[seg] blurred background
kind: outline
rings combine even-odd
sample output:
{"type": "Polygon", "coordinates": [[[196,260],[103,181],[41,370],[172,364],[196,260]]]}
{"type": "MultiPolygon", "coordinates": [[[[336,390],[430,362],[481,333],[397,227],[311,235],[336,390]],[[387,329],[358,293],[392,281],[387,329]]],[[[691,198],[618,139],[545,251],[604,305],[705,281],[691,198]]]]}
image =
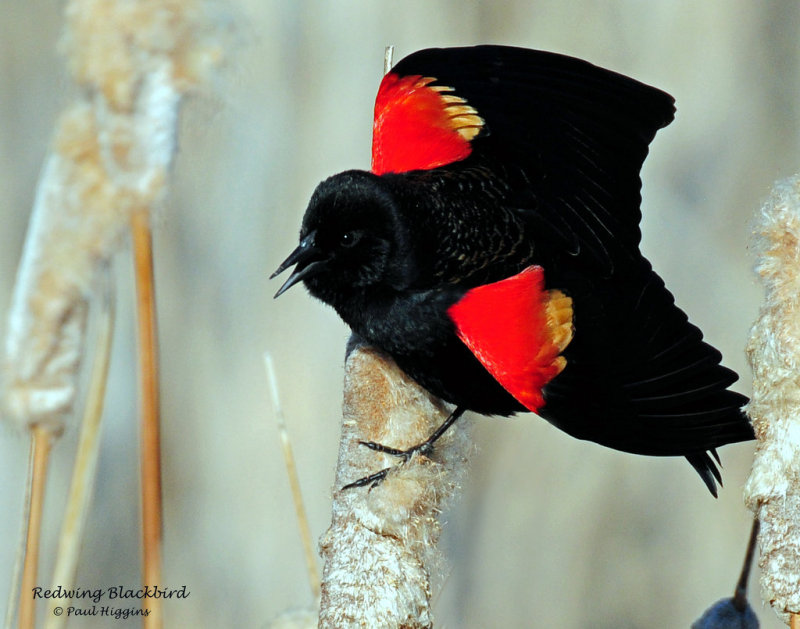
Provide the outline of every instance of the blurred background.
{"type": "MultiPolygon", "coordinates": [[[[269,275],[292,248],[308,198],[320,179],[349,167],[368,168],[373,100],[382,72],[384,45],[396,45],[395,60],[423,47],[499,42],[572,54],[660,87],[676,97],[676,122],[657,135],[643,171],[643,249],[691,318],[742,376],[735,388],[749,394],[751,377],[742,351],[761,296],[747,249],[749,222],[775,180],[800,171],[800,4],[794,0],[702,2],[666,0],[553,0],[490,2],[430,0],[370,1],[243,0],[213,7],[228,12],[233,35],[229,61],[208,89],[185,106],[172,188],[158,219],[155,247],[161,342],[165,519],[165,587],[188,587],[190,598],[165,604],[168,627],[264,627],[284,610],[312,604],[263,366],[263,352],[272,352],[315,540],[327,529],[339,431],[343,354],[348,332],[332,311],[295,289],[275,303],[269,275]]],[[[531,414],[508,421],[474,418],[476,453],[461,499],[445,516],[443,573],[434,608],[438,627],[511,627],[598,628],[687,627],[714,601],[733,592],[751,522],[741,497],[753,450],[752,443],[722,449],[725,487],[715,501],[685,460],[640,458],[571,439],[531,414]]],[[[3,326],[38,176],[58,113],[75,95],[56,47],[62,23],[62,2],[4,1],[0,37],[0,307],[3,326]]],[[[77,582],[80,587],[136,586],[139,581],[136,396],[131,264],[127,250],[115,262],[119,308],[100,473],[77,582]]],[[[16,545],[28,440],[6,428],[0,430],[0,602],[4,607],[16,545]]],[[[57,444],[51,464],[41,581],[46,585],[78,431],[72,430],[57,444]]],[[[760,601],[755,577],[750,594],[765,628],[782,626],[760,601]]],[[[86,620],[69,626],[101,627],[86,620]]]]}

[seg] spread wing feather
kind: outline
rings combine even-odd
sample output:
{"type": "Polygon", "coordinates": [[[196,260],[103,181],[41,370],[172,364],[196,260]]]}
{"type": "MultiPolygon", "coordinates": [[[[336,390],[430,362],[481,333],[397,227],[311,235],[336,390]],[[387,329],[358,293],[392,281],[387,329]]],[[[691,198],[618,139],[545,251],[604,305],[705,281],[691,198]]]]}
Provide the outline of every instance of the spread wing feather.
{"type": "MultiPolygon", "coordinates": [[[[426,85],[426,90],[440,86],[472,108],[481,122],[478,134],[468,141],[453,133],[452,144],[467,142],[470,148],[448,163],[463,161],[465,167],[479,161],[517,181],[518,208],[561,240],[557,246],[574,253],[587,255],[589,264],[600,264],[607,274],[612,272],[619,255],[636,255],[639,239],[640,169],[655,131],[671,122],[674,112],[673,99],[667,94],[629,78],[578,59],[553,53],[501,46],[479,46],[468,48],[428,49],[412,54],[399,62],[383,82],[376,105],[376,122],[373,141],[373,169],[377,158],[380,167],[376,172],[399,169],[387,168],[379,147],[398,143],[399,130],[424,94],[395,93],[392,100],[385,97],[389,86],[397,84],[397,77],[420,76],[435,79],[426,85]],[[383,115],[390,108],[395,112],[394,121],[383,115]]],[[[441,160],[419,157],[408,169],[447,166],[441,160]]],[[[404,148],[405,153],[414,149],[414,140],[404,148]]]]}

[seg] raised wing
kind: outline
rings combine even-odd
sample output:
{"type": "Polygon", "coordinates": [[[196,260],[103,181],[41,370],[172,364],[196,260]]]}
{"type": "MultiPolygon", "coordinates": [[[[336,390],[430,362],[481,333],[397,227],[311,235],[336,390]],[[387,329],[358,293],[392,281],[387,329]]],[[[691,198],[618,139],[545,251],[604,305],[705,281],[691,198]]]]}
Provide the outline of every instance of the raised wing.
{"type": "Polygon", "coordinates": [[[373,171],[379,174],[446,167],[467,168],[476,164],[489,168],[510,186],[510,202],[530,219],[553,246],[575,255],[585,255],[607,275],[612,271],[620,250],[627,253],[638,251],[641,191],[639,172],[656,131],[670,122],[674,114],[673,98],[661,91],[578,59],[553,53],[501,46],[480,46],[468,48],[427,49],[402,59],[382,82],[376,103],[373,142],[373,171]]]}

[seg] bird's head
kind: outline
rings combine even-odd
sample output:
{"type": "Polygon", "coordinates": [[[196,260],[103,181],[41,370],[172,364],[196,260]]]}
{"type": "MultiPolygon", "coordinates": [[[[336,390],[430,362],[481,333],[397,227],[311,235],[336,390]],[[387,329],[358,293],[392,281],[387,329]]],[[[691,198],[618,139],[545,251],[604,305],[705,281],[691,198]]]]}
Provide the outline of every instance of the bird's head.
{"type": "Polygon", "coordinates": [[[332,303],[358,289],[363,289],[381,284],[396,285],[401,281],[407,265],[397,263],[405,236],[405,230],[398,219],[396,200],[383,180],[374,174],[363,171],[346,171],[323,181],[314,192],[304,217],[300,233],[300,244],[284,261],[271,277],[276,276],[294,264],[293,272],[277,292],[276,297],[302,280],[311,294],[325,302],[332,303]]]}

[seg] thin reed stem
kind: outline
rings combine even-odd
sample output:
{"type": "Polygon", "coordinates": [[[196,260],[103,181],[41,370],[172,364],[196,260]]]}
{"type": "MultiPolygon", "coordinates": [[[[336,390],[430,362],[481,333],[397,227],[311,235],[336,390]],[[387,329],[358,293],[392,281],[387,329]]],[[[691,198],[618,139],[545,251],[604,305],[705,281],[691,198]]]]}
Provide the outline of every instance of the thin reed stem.
{"type": "MultiPolygon", "coordinates": [[[[111,353],[115,313],[114,303],[109,284],[110,279],[105,268],[102,279],[104,286],[100,293],[97,338],[92,371],[67,503],[61,529],[52,582],[54,588],[60,585],[66,590],[72,589],[75,579],[80,550],[96,477],[104,403],[111,353]]],[[[53,598],[49,600],[45,629],[59,629],[66,626],[67,618],[64,614],[55,614],[55,608],[64,605],[65,601],[53,598]]]]}
{"type": "MultiPolygon", "coordinates": [[[[137,302],[138,340],[140,383],[141,478],[143,575],[143,585],[157,586],[161,584],[163,526],[160,445],[157,333],[151,230],[148,211],[143,210],[133,212],[131,220],[137,302]]],[[[160,629],[163,623],[160,599],[143,599],[142,605],[151,611],[144,619],[144,629],[160,629]]]]}
{"type": "Polygon", "coordinates": [[[39,551],[48,465],[52,442],[52,434],[47,428],[40,426],[34,426],[31,433],[32,445],[31,454],[33,462],[30,483],[30,507],[28,517],[27,537],[23,572],[21,584],[19,608],[19,629],[33,629],[35,621],[35,601],[31,593],[37,582],[39,551]]]}
{"type": "Polygon", "coordinates": [[[320,578],[309,525],[292,448],[279,395],[273,360],[270,354],[266,353],[264,357],[276,421],[280,436],[286,471],[288,477],[299,530],[303,546],[311,592],[315,602],[320,598],[320,578]]]}

